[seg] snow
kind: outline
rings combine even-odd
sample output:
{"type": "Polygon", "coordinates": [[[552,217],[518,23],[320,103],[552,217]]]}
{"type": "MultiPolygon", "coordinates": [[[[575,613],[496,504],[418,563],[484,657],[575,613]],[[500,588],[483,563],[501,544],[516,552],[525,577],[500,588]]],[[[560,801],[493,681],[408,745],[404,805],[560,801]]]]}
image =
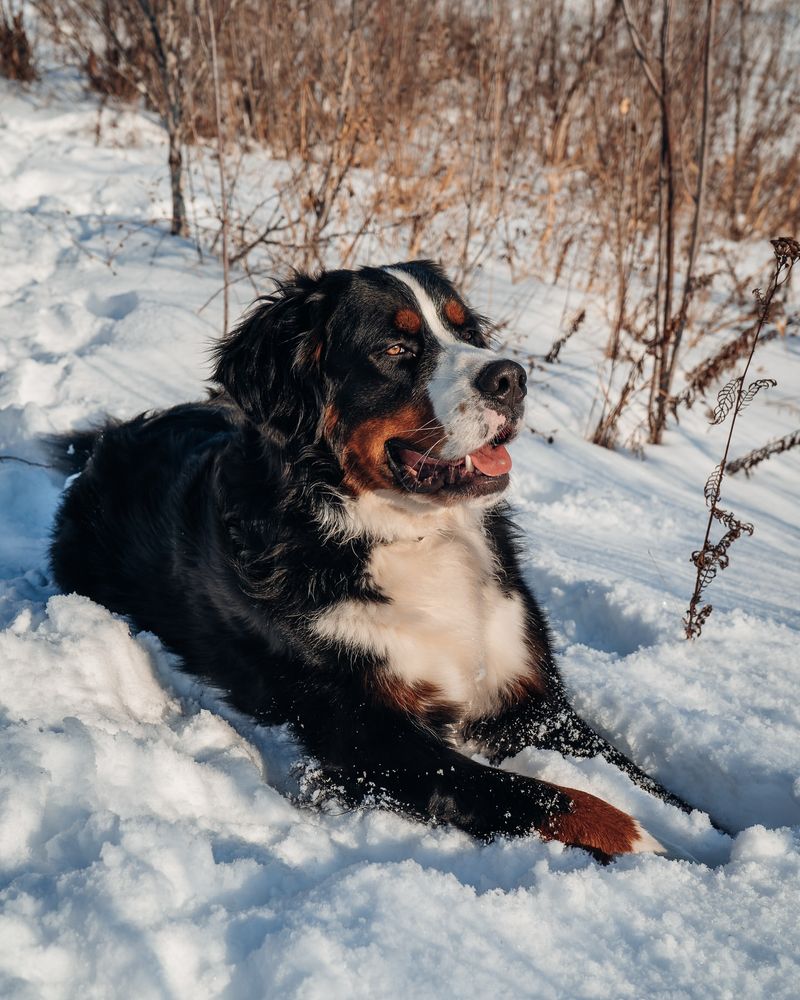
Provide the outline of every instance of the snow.
{"type": "MultiPolygon", "coordinates": [[[[671,853],[628,857],[604,869],[582,852],[531,839],[480,845],[453,829],[431,829],[379,811],[315,810],[293,799],[297,753],[285,731],[259,727],[225,707],[217,693],[184,676],[153,635],[132,635],[124,622],[83,597],[56,594],[45,559],[49,525],[63,482],[51,469],[0,461],[0,996],[16,998],[465,996],[560,998],[796,997],[800,972],[800,728],[798,640],[797,453],[776,457],[747,479],[732,479],[724,492],[736,511],[756,524],[755,536],[734,546],[730,568],[712,584],[713,613],[699,642],[686,644],[679,624],[693,583],[689,557],[705,529],[701,486],[720,455],[723,429],[709,428],[698,406],[642,461],[629,452],[606,452],[585,442],[605,337],[598,301],[587,300],[590,318],[553,365],[533,369],[529,420],[539,431],[513,445],[515,505],[529,545],[526,571],[553,619],[566,679],[581,712],[663,783],[702,808],[688,817],[645,795],[603,761],[577,761],[530,749],[505,765],[596,793],[633,812],[671,853]],[[712,829],[706,811],[733,831],[730,838],[712,829]]],[[[26,89],[0,82],[0,453],[43,462],[40,435],[202,395],[208,347],[221,327],[220,267],[165,231],[164,137],[145,115],[99,110],[68,78],[26,89]]],[[[581,300],[575,289],[532,281],[511,287],[499,266],[484,271],[473,293],[478,307],[513,322],[508,347],[541,357],[581,300]]],[[[775,374],[781,385],[754,403],[737,428],[736,454],[796,426],[800,363],[796,339],[778,338],[759,352],[757,376],[775,374]]],[[[245,306],[250,292],[240,283],[233,313],[245,306]]]]}

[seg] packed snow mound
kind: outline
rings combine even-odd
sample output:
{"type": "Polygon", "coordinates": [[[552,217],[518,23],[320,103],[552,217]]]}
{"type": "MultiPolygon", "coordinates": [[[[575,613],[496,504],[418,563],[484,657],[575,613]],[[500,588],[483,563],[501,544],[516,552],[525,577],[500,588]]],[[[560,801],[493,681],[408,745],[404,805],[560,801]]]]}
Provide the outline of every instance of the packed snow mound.
{"type": "MultiPolygon", "coordinates": [[[[459,996],[476,989],[494,997],[790,996],[798,925],[791,918],[795,906],[800,844],[789,829],[747,828],[731,845],[699,815],[660,817],[660,825],[728,863],[716,867],[643,855],[603,870],[579,852],[531,840],[478,846],[456,831],[431,830],[378,811],[338,815],[300,810],[268,783],[268,760],[286,774],[294,753],[284,735],[257,731],[247,720],[224,718],[213,694],[180,674],[151,635],[132,636],[123,622],[81,596],[53,596],[38,622],[26,610],[0,636],[3,670],[1,810],[3,996],[252,996],[373,997],[397,993],[397,984],[414,996],[459,996]]],[[[514,764],[644,809],[647,799],[598,762],[535,761],[533,750],[514,764]]],[[[654,801],[645,822],[655,829],[661,813],[675,813],[654,801]]]]}
{"type": "MultiPolygon", "coordinates": [[[[591,791],[632,812],[669,850],[669,857],[637,855],[603,869],[582,852],[533,838],[480,845],[455,830],[429,828],[377,810],[312,809],[294,797],[297,751],[284,729],[266,729],[228,709],[217,692],[186,676],[158,641],[81,596],[57,594],[47,564],[48,533],[64,479],[48,468],[0,460],[0,996],[17,998],[385,997],[796,997],[800,971],[800,754],[798,560],[794,528],[798,460],[793,453],[769,463],[751,481],[730,483],[733,507],[756,524],[756,535],[732,555],[736,566],[714,582],[714,613],[698,643],[684,642],[679,621],[691,588],[690,555],[703,531],[702,487],[720,445],[694,410],[645,461],[596,449],[583,440],[605,334],[599,320],[550,372],[531,378],[530,420],[538,429],[557,429],[553,445],[532,433],[514,444],[514,501],[529,548],[525,568],[556,628],[565,677],[578,707],[602,733],[699,810],[687,816],[647,796],[607,764],[527,750],[504,766],[591,791]],[[711,827],[708,812],[733,833],[729,838],[711,827]]],[[[100,110],[67,80],[26,90],[0,81],[0,454],[46,463],[42,435],[203,395],[208,347],[220,329],[220,268],[154,222],[168,206],[163,135],[145,116],[100,110]]],[[[478,307],[495,316],[515,312],[513,350],[544,355],[576,292],[535,282],[511,287],[499,266],[486,269],[474,293],[478,307]]],[[[758,355],[766,371],[780,372],[777,407],[791,407],[800,387],[798,345],[775,340],[758,355]]],[[[742,448],[775,436],[775,412],[758,401],[743,422],[742,448]]]]}

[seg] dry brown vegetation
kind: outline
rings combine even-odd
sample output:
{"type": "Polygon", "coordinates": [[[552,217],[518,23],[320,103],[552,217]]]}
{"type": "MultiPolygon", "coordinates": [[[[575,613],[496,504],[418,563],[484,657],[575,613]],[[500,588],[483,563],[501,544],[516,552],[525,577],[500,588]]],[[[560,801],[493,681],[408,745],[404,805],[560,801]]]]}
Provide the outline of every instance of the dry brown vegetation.
{"type": "MultiPolygon", "coordinates": [[[[721,508],[721,496],[725,473],[730,470],[728,456],[737,419],[761,390],[774,387],[777,383],[773,378],[759,378],[746,385],[746,379],[761,332],[769,317],[774,295],[788,280],[794,265],[800,260],[800,243],[788,237],[771,240],[775,259],[774,268],[766,292],[754,289],[757,306],[747,357],[741,374],[728,382],[719,392],[711,423],[722,424],[730,414],[730,420],[722,458],[707,480],[704,493],[709,512],[702,548],[692,553],[691,560],[696,568],[695,585],[684,620],[685,635],[689,639],[698,639],[713,607],[705,602],[705,591],[720,570],[728,568],[731,547],[742,535],[753,535],[754,525],[741,521],[732,511],[721,508]],[[722,525],[724,532],[717,541],[712,540],[711,533],[715,521],[722,525]]],[[[736,465],[747,468],[771,454],[786,450],[792,446],[791,435],[772,445],[772,450],[762,449],[766,453],[757,458],[752,453],[736,465]]]]}
{"type": "Polygon", "coordinates": [[[194,221],[195,238],[249,275],[383,256],[383,251],[440,258],[466,284],[488,255],[505,259],[513,275],[556,278],[567,269],[586,290],[602,289],[612,305],[604,402],[592,438],[609,447],[630,433],[620,419],[637,407],[648,441],[660,441],[669,416],[699,389],[675,386],[698,297],[707,295],[717,275],[697,272],[703,244],[800,229],[800,134],[795,63],[796,13],[793,0],[533,0],[476,4],[463,0],[408,0],[404,5],[368,0],[35,0],[55,39],[104,98],[141,99],[162,118],[169,138],[173,233],[189,232],[185,188],[187,156],[205,169],[204,193],[217,207],[194,221]],[[269,157],[274,174],[260,201],[242,178],[269,157]],[[207,151],[213,149],[218,162],[209,170],[207,151]]]}
{"type": "Polygon", "coordinates": [[[761,447],[753,450],[742,456],[728,463],[727,470],[731,475],[743,470],[746,476],[749,476],[753,468],[774,455],[781,454],[794,448],[800,446],[800,428],[772,441],[761,447]]]}
{"type": "Polygon", "coordinates": [[[23,82],[31,82],[36,76],[32,47],[26,29],[22,10],[14,7],[12,3],[0,0],[0,75],[12,80],[23,82]]]}

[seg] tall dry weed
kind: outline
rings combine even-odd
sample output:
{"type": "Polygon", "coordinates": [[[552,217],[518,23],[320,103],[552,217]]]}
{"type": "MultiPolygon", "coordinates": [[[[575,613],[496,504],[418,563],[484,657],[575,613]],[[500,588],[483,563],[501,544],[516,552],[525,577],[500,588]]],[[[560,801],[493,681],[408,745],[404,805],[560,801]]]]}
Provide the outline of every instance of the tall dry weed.
{"type": "Polygon", "coordinates": [[[750,348],[742,373],[727,383],[719,392],[712,422],[719,425],[731,415],[722,458],[706,482],[704,494],[709,513],[705,534],[701,548],[692,553],[691,560],[696,568],[695,586],[683,621],[686,638],[698,639],[713,607],[704,601],[705,592],[719,571],[726,569],[729,564],[731,545],[744,535],[753,535],[753,524],[741,521],[732,511],[723,509],[720,504],[723,484],[733,433],[738,417],[761,389],[776,386],[775,380],[770,378],[758,379],[745,386],[747,375],[764,323],[768,320],[773,297],[780,286],[786,282],[794,265],[800,258],[800,243],[791,238],[783,237],[771,241],[775,258],[774,268],[766,293],[758,289],[753,290],[757,303],[757,320],[754,327],[750,348]],[[717,542],[710,539],[715,519],[726,529],[717,542]]]}

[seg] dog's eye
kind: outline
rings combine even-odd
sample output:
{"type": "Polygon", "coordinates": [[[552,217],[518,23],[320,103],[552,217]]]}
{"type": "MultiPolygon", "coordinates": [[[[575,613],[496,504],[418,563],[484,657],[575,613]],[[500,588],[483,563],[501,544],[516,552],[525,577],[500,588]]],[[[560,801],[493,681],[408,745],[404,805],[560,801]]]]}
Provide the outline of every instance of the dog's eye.
{"type": "Polygon", "coordinates": [[[408,349],[405,345],[398,343],[390,346],[385,353],[390,356],[394,357],[404,355],[413,355],[412,351],[408,349]]]}
{"type": "Polygon", "coordinates": [[[476,331],[464,331],[462,334],[462,339],[467,343],[473,346],[480,347],[484,346],[482,338],[480,333],[476,331]]]}

